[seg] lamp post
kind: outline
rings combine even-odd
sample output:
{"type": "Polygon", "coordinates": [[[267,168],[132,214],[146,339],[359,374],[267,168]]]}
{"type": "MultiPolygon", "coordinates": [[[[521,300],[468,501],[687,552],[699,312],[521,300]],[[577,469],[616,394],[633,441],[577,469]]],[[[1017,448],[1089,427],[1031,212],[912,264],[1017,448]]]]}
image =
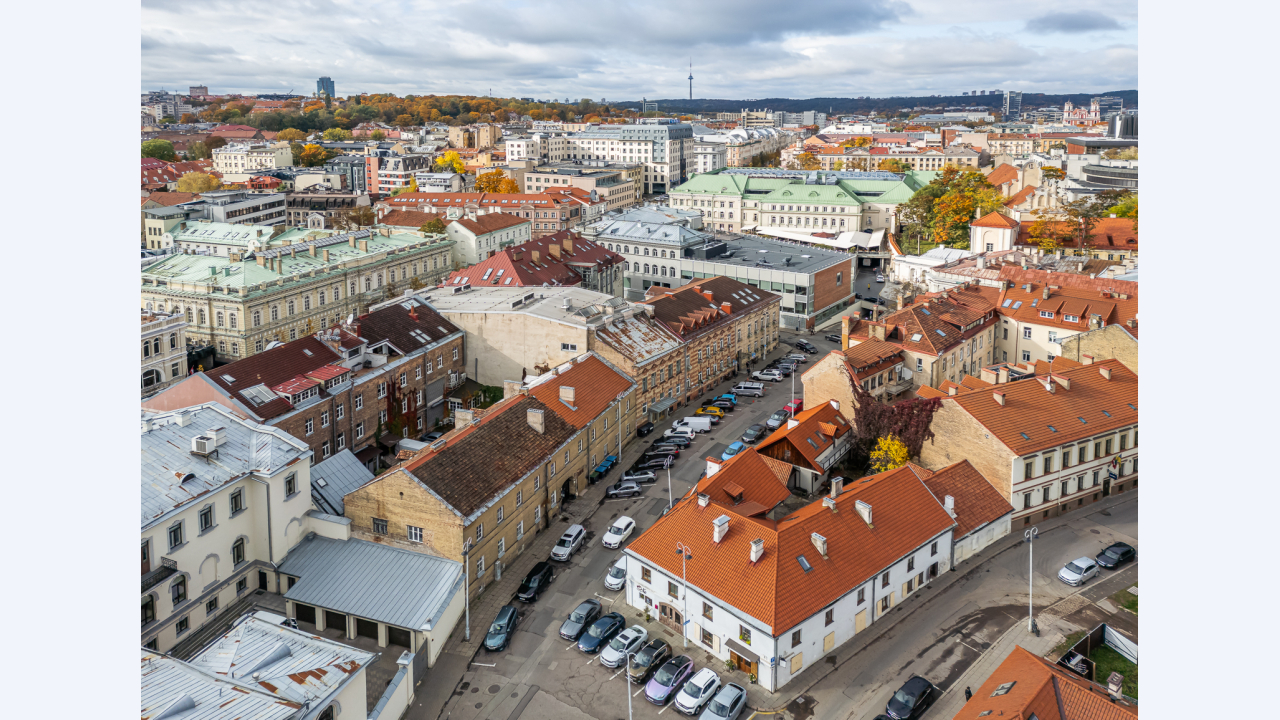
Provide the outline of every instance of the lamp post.
{"type": "Polygon", "coordinates": [[[626,656],[626,669],[627,667],[626,677],[624,680],[625,691],[627,696],[628,712],[628,720],[632,720],[632,709],[630,685],[631,685],[630,676],[631,663],[632,659],[637,653],[628,652],[626,656]]]}
{"type": "Polygon", "coordinates": [[[1030,632],[1035,633],[1036,629],[1034,618],[1032,593],[1033,593],[1034,570],[1033,555],[1033,544],[1034,540],[1038,535],[1038,528],[1034,527],[1024,532],[1024,537],[1028,543],[1029,549],[1029,624],[1028,628],[1030,632]]]}
{"type": "Polygon", "coordinates": [[[468,559],[469,555],[470,544],[469,539],[464,545],[463,551],[464,579],[464,600],[465,614],[464,637],[465,641],[470,642],[469,607],[469,563],[468,559]]]}
{"type": "Polygon", "coordinates": [[[672,486],[669,466],[669,462],[666,467],[666,471],[668,482],[669,505],[668,510],[672,509],[673,503],[672,486]]]}
{"type": "Polygon", "coordinates": [[[682,576],[683,584],[681,593],[682,605],[682,616],[681,629],[684,647],[688,648],[688,642],[687,633],[685,629],[687,621],[687,568],[686,563],[688,559],[692,559],[691,549],[685,543],[677,542],[677,553],[681,555],[682,561],[682,576]]]}

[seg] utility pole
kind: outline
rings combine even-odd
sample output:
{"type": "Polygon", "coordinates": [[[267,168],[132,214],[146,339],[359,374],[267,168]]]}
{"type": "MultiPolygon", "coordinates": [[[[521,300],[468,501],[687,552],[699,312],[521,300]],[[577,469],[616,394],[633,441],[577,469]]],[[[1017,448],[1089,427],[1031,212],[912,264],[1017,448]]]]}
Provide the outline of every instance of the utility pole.
{"type": "Polygon", "coordinates": [[[693,558],[689,547],[679,542],[677,544],[677,553],[681,555],[682,561],[682,577],[683,583],[681,595],[682,603],[682,607],[681,630],[685,648],[688,648],[688,639],[686,630],[687,622],[687,571],[686,560],[693,558]]]}
{"type": "Polygon", "coordinates": [[[1034,618],[1032,595],[1033,591],[1034,574],[1033,551],[1033,543],[1038,534],[1038,528],[1033,527],[1023,533],[1028,544],[1029,553],[1029,631],[1038,634],[1034,618]]]}
{"type": "Polygon", "coordinates": [[[468,560],[470,545],[469,541],[464,544],[463,553],[464,575],[464,599],[465,615],[464,638],[468,643],[470,640],[469,607],[469,565],[468,560]]]}

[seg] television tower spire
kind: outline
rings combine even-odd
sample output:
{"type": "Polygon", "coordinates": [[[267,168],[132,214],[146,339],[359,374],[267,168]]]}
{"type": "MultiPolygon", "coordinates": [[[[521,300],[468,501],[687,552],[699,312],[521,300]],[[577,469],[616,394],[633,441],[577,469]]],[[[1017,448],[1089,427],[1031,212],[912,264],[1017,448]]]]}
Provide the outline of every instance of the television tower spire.
{"type": "Polygon", "coordinates": [[[691,56],[690,58],[690,73],[688,77],[689,83],[689,98],[692,102],[693,98],[693,94],[692,89],[693,78],[691,66],[691,56]]]}

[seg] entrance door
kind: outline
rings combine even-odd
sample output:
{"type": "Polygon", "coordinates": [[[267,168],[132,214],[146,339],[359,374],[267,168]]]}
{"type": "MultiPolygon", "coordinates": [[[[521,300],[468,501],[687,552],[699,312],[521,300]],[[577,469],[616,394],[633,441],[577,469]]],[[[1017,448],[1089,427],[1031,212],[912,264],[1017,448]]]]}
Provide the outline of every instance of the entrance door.
{"type": "Polygon", "coordinates": [[[683,632],[683,617],[679,610],[673,606],[666,603],[659,603],[659,610],[660,622],[674,630],[679,632],[683,632]]]}
{"type": "Polygon", "coordinates": [[[562,485],[560,493],[563,500],[562,502],[567,502],[573,498],[570,492],[570,483],[571,481],[567,478],[562,485]]]}
{"type": "Polygon", "coordinates": [[[831,632],[824,637],[823,644],[823,652],[826,653],[831,651],[834,647],[835,633],[831,632]]]}
{"type": "Polygon", "coordinates": [[[730,653],[730,660],[738,670],[749,675],[756,673],[757,663],[741,656],[731,650],[730,653]]]}
{"type": "Polygon", "coordinates": [[[938,575],[938,570],[939,564],[936,562],[931,564],[928,570],[928,576],[930,580],[935,579],[938,575]]]}
{"type": "Polygon", "coordinates": [[[863,631],[867,625],[867,610],[863,610],[858,612],[855,617],[855,634],[863,631]]]}
{"type": "Polygon", "coordinates": [[[260,570],[258,573],[258,589],[264,591],[268,589],[268,580],[266,572],[260,570]]]}
{"type": "Polygon", "coordinates": [[[1104,478],[1102,495],[1105,497],[1109,496],[1111,489],[1111,481],[1110,477],[1104,478]]]}

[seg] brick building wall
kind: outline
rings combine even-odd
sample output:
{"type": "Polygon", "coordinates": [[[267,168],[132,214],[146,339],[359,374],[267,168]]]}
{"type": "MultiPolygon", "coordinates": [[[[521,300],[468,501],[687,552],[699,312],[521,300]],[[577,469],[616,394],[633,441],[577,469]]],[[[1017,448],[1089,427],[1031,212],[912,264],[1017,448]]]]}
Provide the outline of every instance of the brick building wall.
{"type": "Polygon", "coordinates": [[[926,469],[937,470],[966,459],[1006,498],[1012,502],[1011,487],[1011,470],[1015,456],[999,441],[990,437],[989,431],[955,402],[944,399],[941,407],[933,417],[930,428],[935,436],[922,445],[919,461],[926,469]]]}
{"type": "Polygon", "coordinates": [[[854,396],[849,373],[845,366],[843,353],[834,350],[816,363],[801,376],[802,391],[806,408],[812,408],[833,400],[839,404],[839,410],[852,419],[854,410],[857,406],[854,396]]]}
{"type": "Polygon", "coordinates": [[[1134,372],[1138,374],[1138,341],[1134,338],[1120,325],[1113,324],[1106,327],[1065,337],[1061,343],[1061,356],[1080,362],[1087,362],[1085,356],[1092,356],[1095,362],[1107,359],[1117,359],[1134,372]]]}
{"type": "Polygon", "coordinates": [[[809,315],[814,316],[833,305],[842,304],[849,300],[854,294],[853,286],[855,279],[853,270],[852,257],[829,268],[820,271],[814,274],[814,298],[813,307],[809,308],[809,315]]]}

